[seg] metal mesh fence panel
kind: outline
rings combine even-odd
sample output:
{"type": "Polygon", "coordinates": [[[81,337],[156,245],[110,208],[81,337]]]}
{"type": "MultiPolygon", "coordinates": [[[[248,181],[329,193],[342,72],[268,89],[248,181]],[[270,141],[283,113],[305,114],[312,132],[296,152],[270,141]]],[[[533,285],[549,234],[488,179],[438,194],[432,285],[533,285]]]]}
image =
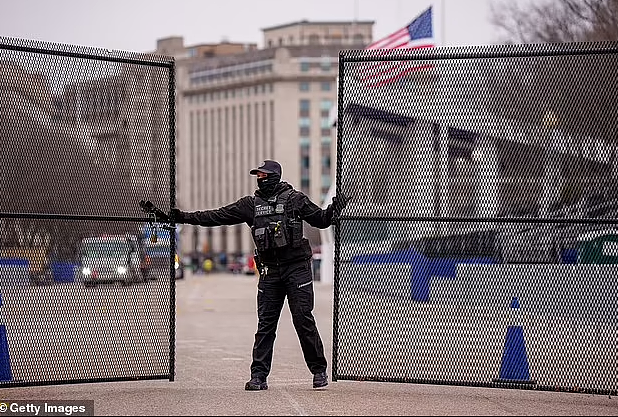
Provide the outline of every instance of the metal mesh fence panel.
{"type": "Polygon", "coordinates": [[[414,50],[344,51],[340,53],[337,131],[337,193],[352,198],[335,224],[335,288],[333,348],[333,379],[428,383],[615,394],[618,390],[618,370],[616,366],[618,297],[615,280],[618,264],[618,195],[616,191],[618,120],[618,43],[579,43],[571,44],[494,46],[414,50]]]}
{"type": "Polygon", "coordinates": [[[174,257],[177,236],[142,212],[137,202],[148,199],[167,212],[175,203],[174,60],[167,57],[15,39],[0,38],[0,249],[0,387],[30,385],[146,379],[174,379],[174,257]],[[160,239],[149,238],[157,225],[160,239]]]}

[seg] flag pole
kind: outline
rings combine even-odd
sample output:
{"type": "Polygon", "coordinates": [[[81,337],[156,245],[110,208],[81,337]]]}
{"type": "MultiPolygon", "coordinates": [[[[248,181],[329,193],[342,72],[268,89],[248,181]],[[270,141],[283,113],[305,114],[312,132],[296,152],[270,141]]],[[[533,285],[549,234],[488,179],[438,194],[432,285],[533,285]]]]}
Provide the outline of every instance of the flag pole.
{"type": "Polygon", "coordinates": [[[441,14],[441,35],[440,33],[441,38],[440,43],[441,41],[442,46],[446,46],[445,29],[445,0],[441,0],[440,12],[441,14]]]}
{"type": "Polygon", "coordinates": [[[353,11],[352,30],[352,34],[351,38],[350,43],[354,44],[354,37],[357,33],[357,29],[358,9],[358,0],[353,0],[353,11]]]}

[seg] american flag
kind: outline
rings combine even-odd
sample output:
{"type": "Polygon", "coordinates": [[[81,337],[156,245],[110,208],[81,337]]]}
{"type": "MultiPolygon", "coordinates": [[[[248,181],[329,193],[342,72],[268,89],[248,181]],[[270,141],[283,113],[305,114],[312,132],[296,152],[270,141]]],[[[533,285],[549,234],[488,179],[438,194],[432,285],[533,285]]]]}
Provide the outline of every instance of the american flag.
{"type": "MultiPolygon", "coordinates": [[[[435,43],[433,25],[432,7],[431,6],[406,26],[387,36],[374,42],[365,48],[365,50],[384,50],[377,54],[388,54],[389,50],[400,49],[415,49],[435,47],[435,43]]],[[[432,68],[434,64],[417,61],[406,62],[404,61],[376,61],[371,63],[360,65],[356,74],[356,78],[368,87],[377,87],[394,82],[412,72],[425,69],[432,68]]]]}

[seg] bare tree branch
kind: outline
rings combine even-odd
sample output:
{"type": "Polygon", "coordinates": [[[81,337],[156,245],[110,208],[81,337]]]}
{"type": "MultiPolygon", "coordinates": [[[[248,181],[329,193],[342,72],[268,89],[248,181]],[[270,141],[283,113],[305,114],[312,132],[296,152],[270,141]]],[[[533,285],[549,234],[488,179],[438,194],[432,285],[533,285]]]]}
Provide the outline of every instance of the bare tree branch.
{"type": "Polygon", "coordinates": [[[618,40],[618,0],[539,0],[526,6],[522,6],[511,0],[496,0],[490,4],[490,22],[504,34],[500,41],[506,43],[537,43],[599,41],[618,40]]]}
{"type": "MultiPolygon", "coordinates": [[[[496,97],[492,98],[494,111],[505,116],[528,122],[547,108],[559,114],[561,129],[572,134],[582,136],[592,136],[618,144],[618,83],[615,76],[618,71],[618,57],[614,54],[598,54],[589,56],[551,57],[528,60],[525,66],[517,62],[511,62],[492,88],[496,97]]],[[[491,5],[491,22],[504,34],[504,43],[541,43],[594,42],[618,40],[618,0],[539,0],[524,6],[508,0],[496,0],[491,5]]]]}

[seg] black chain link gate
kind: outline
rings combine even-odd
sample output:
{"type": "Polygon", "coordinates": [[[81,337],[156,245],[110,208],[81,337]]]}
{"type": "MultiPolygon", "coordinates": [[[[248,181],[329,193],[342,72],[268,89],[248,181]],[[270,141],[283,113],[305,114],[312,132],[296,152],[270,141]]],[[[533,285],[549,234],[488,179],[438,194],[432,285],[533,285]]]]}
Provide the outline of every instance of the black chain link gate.
{"type": "Polygon", "coordinates": [[[616,365],[618,301],[618,220],[617,161],[618,124],[618,43],[579,44],[522,45],[406,50],[343,51],[340,55],[337,139],[337,192],[352,198],[335,227],[335,247],[333,379],[366,380],[617,394],[618,376],[616,365]]]}
{"type": "Polygon", "coordinates": [[[174,378],[175,298],[174,261],[176,234],[160,227],[157,239],[148,239],[152,228],[137,202],[147,198],[166,211],[175,205],[175,81],[173,58],[7,38],[0,38],[0,298],[0,387],[91,382],[174,378]]]}

